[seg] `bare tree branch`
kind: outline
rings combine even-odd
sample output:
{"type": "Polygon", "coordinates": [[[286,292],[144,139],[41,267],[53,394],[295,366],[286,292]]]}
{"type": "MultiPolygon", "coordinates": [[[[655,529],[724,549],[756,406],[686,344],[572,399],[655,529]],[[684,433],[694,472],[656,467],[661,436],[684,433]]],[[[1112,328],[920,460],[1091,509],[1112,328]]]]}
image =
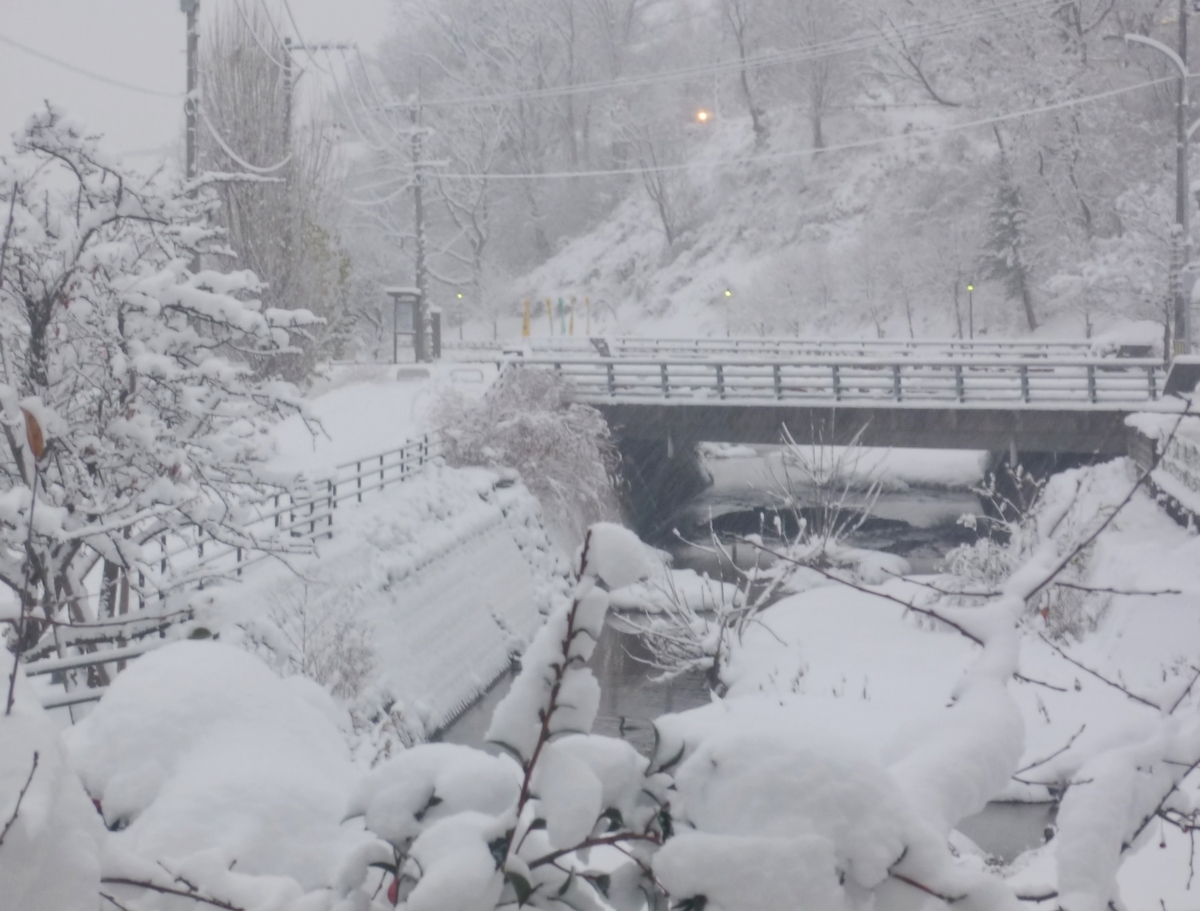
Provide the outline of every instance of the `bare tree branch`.
{"type": "Polygon", "coordinates": [[[0,832],[0,845],[2,845],[6,836],[18,817],[22,802],[31,783],[38,766],[39,760],[39,753],[35,750],[33,754],[31,768],[26,780],[19,793],[13,810],[9,818],[0,832]]]}

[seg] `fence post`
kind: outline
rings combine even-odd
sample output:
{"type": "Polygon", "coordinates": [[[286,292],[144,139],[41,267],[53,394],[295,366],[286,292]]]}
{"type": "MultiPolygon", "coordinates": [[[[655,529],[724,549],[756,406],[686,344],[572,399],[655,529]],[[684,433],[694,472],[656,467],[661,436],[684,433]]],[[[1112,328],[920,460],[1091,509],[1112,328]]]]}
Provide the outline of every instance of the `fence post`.
{"type": "Polygon", "coordinates": [[[1022,364],[1020,368],[1021,397],[1023,402],[1027,403],[1031,401],[1028,365],[1022,364]]]}
{"type": "Polygon", "coordinates": [[[239,578],[242,574],[242,569],[241,565],[243,558],[243,549],[239,545],[236,549],[236,557],[237,565],[236,574],[239,578]]]}
{"type": "Polygon", "coordinates": [[[901,370],[900,365],[897,364],[892,366],[893,376],[893,391],[895,400],[898,402],[902,401],[901,370]]]}
{"type": "Polygon", "coordinates": [[[362,501],[362,463],[360,461],[356,463],[357,500],[360,504],[362,501]]]}
{"type": "Polygon", "coordinates": [[[1087,375],[1088,395],[1090,403],[1096,403],[1097,399],[1097,391],[1095,369],[1094,365],[1090,364],[1086,366],[1087,375]]]}
{"type": "Polygon", "coordinates": [[[277,493],[274,497],[274,527],[279,528],[281,520],[279,509],[280,496],[277,493]]]}
{"type": "Polygon", "coordinates": [[[609,395],[615,398],[616,392],[616,386],[614,365],[611,361],[606,364],[607,372],[607,379],[609,395]]]}
{"type": "Polygon", "coordinates": [[[832,365],[832,388],[834,399],[841,400],[840,366],[836,363],[832,365]]]}
{"type": "Polygon", "coordinates": [[[385,480],[384,467],[384,454],[379,456],[380,470],[381,488],[385,480]]]}
{"type": "Polygon", "coordinates": [[[715,364],[717,389],[719,398],[725,398],[725,390],[723,364],[715,364]]]}
{"type": "Polygon", "coordinates": [[[1152,366],[1146,368],[1149,388],[1149,396],[1151,401],[1157,400],[1157,396],[1155,368],[1152,366]]]}
{"type": "Polygon", "coordinates": [[[660,363],[661,384],[664,398],[670,398],[670,389],[668,377],[668,369],[666,363],[660,363]]]}
{"type": "Polygon", "coordinates": [[[963,372],[963,368],[961,364],[955,364],[954,368],[955,372],[955,379],[957,399],[960,403],[965,401],[965,386],[963,372]]]}
{"type": "Polygon", "coordinates": [[[781,369],[780,365],[777,363],[773,365],[773,375],[776,398],[781,400],[783,396],[781,369]]]}

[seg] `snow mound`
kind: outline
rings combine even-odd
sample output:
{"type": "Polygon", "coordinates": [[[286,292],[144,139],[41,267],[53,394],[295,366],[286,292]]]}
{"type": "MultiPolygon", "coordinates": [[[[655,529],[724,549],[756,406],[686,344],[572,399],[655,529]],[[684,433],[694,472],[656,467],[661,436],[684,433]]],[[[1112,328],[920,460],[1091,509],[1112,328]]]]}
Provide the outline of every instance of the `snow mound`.
{"type": "Polygon", "coordinates": [[[360,825],[342,825],[346,805],[357,778],[339,723],[343,717],[326,692],[306,678],[280,679],[256,658],[239,649],[209,641],[183,641],[144,655],[120,675],[89,717],[63,734],[70,761],[99,806],[121,849],[147,860],[182,860],[216,851],[227,866],[235,861],[238,872],[289,877],[308,889],[327,885],[340,858],[366,839],[360,825]]]}
{"type": "Polygon", "coordinates": [[[0,715],[0,829],[12,820],[0,846],[0,899],[6,908],[49,909],[56,911],[95,911],[99,884],[103,828],[76,775],[68,768],[57,730],[29,688],[22,673],[18,672],[15,704],[11,715],[0,715]]]}

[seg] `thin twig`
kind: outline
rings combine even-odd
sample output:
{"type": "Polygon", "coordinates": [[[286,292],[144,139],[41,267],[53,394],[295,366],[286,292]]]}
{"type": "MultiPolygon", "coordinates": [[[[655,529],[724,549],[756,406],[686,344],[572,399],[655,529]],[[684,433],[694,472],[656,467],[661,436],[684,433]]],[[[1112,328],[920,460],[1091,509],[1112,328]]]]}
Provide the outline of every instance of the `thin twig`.
{"type": "Polygon", "coordinates": [[[1024,767],[1017,770],[1013,775],[1018,775],[1044,764],[1050,761],[1068,750],[1083,732],[1086,728],[1086,724],[1082,724],[1080,728],[1068,741],[1064,746],[1044,758],[1036,760],[1024,767]]]}
{"type": "MultiPolygon", "coordinates": [[[[804,563],[784,554],[779,553],[749,539],[738,537],[743,541],[752,545],[777,558],[801,567],[809,569],[830,580],[860,592],[896,603],[906,609],[929,617],[950,627],[977,645],[983,646],[983,641],[964,627],[954,621],[935,611],[880,591],[856,584],[816,566],[804,563]]],[[[1020,682],[1042,686],[1060,692],[1068,692],[1066,688],[1056,686],[1015,672],[1013,677],[1020,682]]]]}
{"type": "Polygon", "coordinates": [[[222,900],[201,894],[171,887],[144,880],[137,880],[121,877],[104,877],[99,881],[103,884],[111,884],[124,885],[144,889],[166,895],[171,895],[186,898],[227,911],[245,911],[245,909],[222,900]]]}
{"type": "Polygon", "coordinates": [[[939,899],[947,904],[953,904],[963,900],[968,897],[966,895],[954,896],[948,896],[937,891],[921,883],[902,874],[897,873],[890,870],[888,875],[892,878],[904,883],[929,895],[939,899]]]}
{"type": "Polygon", "coordinates": [[[896,579],[931,590],[941,595],[948,596],[973,597],[983,597],[990,598],[1002,596],[1002,592],[994,590],[972,591],[962,591],[942,588],[932,583],[889,570],[884,568],[884,572],[896,579]]]}
{"type": "Polygon", "coordinates": [[[20,611],[15,633],[16,642],[13,651],[13,665],[10,675],[6,702],[5,717],[10,715],[15,702],[15,687],[21,657],[26,645],[26,625],[29,608],[30,594],[30,572],[34,562],[35,552],[33,546],[34,512],[36,507],[40,465],[39,455],[31,451],[34,461],[33,481],[30,490],[31,497],[28,518],[28,527],[25,545],[26,559],[23,568],[23,581],[22,590],[19,595],[20,611]]]}
{"type": "Polygon", "coordinates": [[[1137,839],[1140,834],[1153,819],[1163,813],[1163,809],[1168,799],[1177,789],[1179,784],[1200,766],[1200,757],[1189,765],[1182,775],[1168,788],[1155,808],[1143,819],[1141,823],[1128,839],[1122,844],[1122,852],[1126,851],[1137,839]]]}
{"type": "Polygon", "coordinates": [[[547,864],[552,863],[559,858],[588,848],[609,845],[617,845],[629,841],[646,841],[656,844],[660,844],[660,840],[656,836],[630,832],[585,839],[584,841],[572,847],[560,849],[528,862],[530,869],[547,864]]]}
{"type": "Polygon", "coordinates": [[[1180,595],[1184,594],[1183,590],[1175,589],[1147,590],[1127,589],[1121,589],[1109,587],[1093,587],[1071,582],[1056,580],[1053,584],[1057,586],[1090,593],[1110,594],[1114,595],[1133,596],[1143,595],[1147,596],[1180,595]]]}
{"type": "Polygon", "coordinates": [[[12,813],[0,833],[0,845],[2,845],[11,827],[15,824],[22,802],[31,783],[38,766],[39,758],[39,753],[35,750],[33,754],[31,768],[26,780],[19,793],[12,813]]]}
{"type": "Polygon", "coordinates": [[[1158,711],[1162,711],[1162,707],[1148,699],[1132,692],[1121,684],[1106,677],[1097,671],[1085,665],[1073,658],[1041,632],[1038,632],[1039,637],[1057,653],[1070,663],[1104,683],[1120,691],[1130,698],[1158,711]]]}
{"type": "Polygon", "coordinates": [[[1198,679],[1200,679],[1200,670],[1193,666],[1191,668],[1195,673],[1192,679],[1184,690],[1171,706],[1167,713],[1170,716],[1179,706],[1191,691],[1198,679]]]}
{"type": "Polygon", "coordinates": [[[1016,894],[1016,898],[1020,901],[1035,902],[1045,902],[1057,898],[1059,894],[1055,889],[1048,892],[1039,894],[1016,894]]]}
{"type": "Polygon", "coordinates": [[[1131,501],[1137,492],[1148,480],[1161,461],[1169,445],[1177,434],[1184,418],[1190,415],[1192,403],[1189,398],[1184,410],[1180,414],[1167,438],[1157,448],[1149,468],[1142,472],[1125,496],[1105,519],[1091,532],[1087,535],[1066,555],[1062,558],[1040,583],[1023,595],[1026,602],[1048,585],[1056,581],[1056,576],[1100,536],[1131,501]]]}
{"type": "Polygon", "coordinates": [[[735,535],[736,539],[755,547],[781,560],[803,568],[811,570],[828,579],[863,593],[890,601],[912,611],[928,616],[949,626],[973,642],[982,646],[984,641],[959,624],[929,609],[918,606],[914,603],[868,587],[857,584],[815,565],[808,564],[782,553],[773,550],[753,540],[735,535]]]}

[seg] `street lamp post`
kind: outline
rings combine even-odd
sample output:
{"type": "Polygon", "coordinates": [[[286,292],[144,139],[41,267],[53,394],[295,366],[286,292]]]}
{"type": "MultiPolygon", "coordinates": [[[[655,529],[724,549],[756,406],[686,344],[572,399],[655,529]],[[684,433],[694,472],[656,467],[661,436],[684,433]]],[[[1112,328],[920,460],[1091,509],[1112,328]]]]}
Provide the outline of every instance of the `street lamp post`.
{"type": "MultiPolygon", "coordinates": [[[[974,286],[972,282],[967,285],[968,297],[968,312],[969,338],[973,340],[974,336],[973,307],[973,298],[974,286]]],[[[960,334],[961,332],[961,323],[960,325],[960,334]]]]}
{"type": "Polygon", "coordinates": [[[1187,49],[1187,0],[1179,0],[1178,20],[1179,52],[1152,38],[1136,34],[1124,34],[1124,41],[1150,47],[1170,59],[1180,73],[1176,114],[1176,235],[1172,256],[1170,282],[1174,306],[1174,354],[1188,353],[1192,347],[1192,319],[1190,303],[1184,289],[1181,274],[1191,258],[1188,164],[1188,147],[1191,136],[1200,125],[1200,119],[1189,127],[1186,122],[1190,103],[1188,89],[1190,74],[1186,61],[1187,49]]]}

